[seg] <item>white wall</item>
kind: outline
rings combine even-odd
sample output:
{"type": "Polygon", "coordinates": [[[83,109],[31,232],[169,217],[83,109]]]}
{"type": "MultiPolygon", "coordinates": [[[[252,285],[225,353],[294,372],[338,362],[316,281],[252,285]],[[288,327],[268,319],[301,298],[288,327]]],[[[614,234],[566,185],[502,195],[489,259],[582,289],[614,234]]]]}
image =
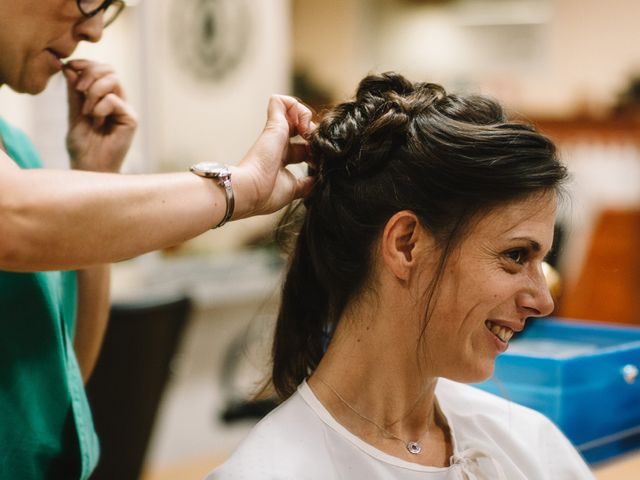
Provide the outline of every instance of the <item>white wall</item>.
{"type": "Polygon", "coordinates": [[[323,2],[296,0],[294,4],[294,57],[297,64],[308,67],[318,82],[331,90],[338,99],[352,94],[359,79],[369,71],[400,70],[415,79],[443,82],[449,89],[472,89],[495,95],[510,106],[531,115],[568,115],[578,108],[598,112],[610,104],[631,73],[640,71],[640,43],[637,38],[640,18],[640,2],[635,0],[466,0],[436,3],[402,0],[330,0],[323,2]]]}
{"type": "Polygon", "coordinates": [[[294,63],[299,67],[303,68],[321,85],[326,85],[337,99],[353,94],[357,81],[371,69],[371,60],[374,52],[368,42],[369,32],[374,23],[374,10],[370,6],[375,3],[369,0],[326,0],[321,2],[306,0],[293,0],[293,16],[292,25],[294,41],[292,45],[294,63]]]}
{"type": "Polygon", "coordinates": [[[176,53],[180,40],[175,40],[175,10],[181,8],[180,1],[156,0],[147,18],[147,61],[148,68],[145,89],[150,100],[151,152],[167,168],[185,169],[193,161],[211,160],[237,164],[264,125],[268,96],[273,93],[289,91],[289,39],[288,4],[286,0],[256,0],[241,2],[248,5],[245,20],[249,36],[246,51],[237,66],[220,79],[203,80],[196,77],[180,62],[189,56],[188,52],[176,53]]]}
{"type": "MultiPolygon", "coordinates": [[[[176,12],[196,2],[154,0],[153,5],[146,3],[145,27],[146,75],[144,81],[145,95],[148,100],[147,119],[149,138],[149,155],[159,170],[186,170],[190,164],[200,161],[216,161],[231,164],[238,163],[257,137],[265,122],[268,99],[271,93],[289,93],[290,63],[290,21],[288,0],[237,0],[212,3],[246,5],[244,23],[248,33],[245,53],[235,68],[219,79],[203,80],[193,75],[183,63],[189,52],[176,53],[183,41],[188,45],[187,32],[172,30],[182,19],[176,12]]],[[[252,219],[227,225],[224,229],[206,234],[189,243],[188,248],[196,250],[215,250],[232,248],[260,232],[269,230],[274,217],[252,219]]],[[[234,39],[234,33],[227,31],[231,49],[240,39],[234,39]]]]}
{"type": "Polygon", "coordinates": [[[520,98],[523,108],[536,113],[552,112],[562,114],[575,108],[583,109],[597,113],[611,104],[631,74],[640,72],[640,43],[638,39],[640,20],[640,3],[636,0],[553,0],[553,13],[550,24],[548,67],[534,75],[520,77],[522,94],[520,98]]]}
{"type": "Polygon", "coordinates": [[[2,112],[2,116],[16,126],[26,131],[32,131],[31,116],[31,109],[28,96],[16,94],[6,87],[0,89],[0,111],[2,112]]]}

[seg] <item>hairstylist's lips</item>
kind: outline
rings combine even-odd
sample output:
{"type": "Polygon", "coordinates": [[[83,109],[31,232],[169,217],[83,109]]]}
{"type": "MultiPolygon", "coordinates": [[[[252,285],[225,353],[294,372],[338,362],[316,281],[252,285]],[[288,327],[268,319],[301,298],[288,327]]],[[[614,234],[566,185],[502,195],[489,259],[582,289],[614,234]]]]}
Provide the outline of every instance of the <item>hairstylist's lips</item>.
{"type": "Polygon", "coordinates": [[[58,69],[62,69],[64,62],[63,60],[71,56],[75,49],[75,45],[70,48],[47,48],[46,51],[55,59],[56,63],[59,67],[58,69]]]}
{"type": "Polygon", "coordinates": [[[56,51],[52,49],[47,49],[46,51],[50,56],[52,65],[54,65],[56,70],[61,70],[63,66],[62,58],[66,58],[61,53],[56,51]]]}

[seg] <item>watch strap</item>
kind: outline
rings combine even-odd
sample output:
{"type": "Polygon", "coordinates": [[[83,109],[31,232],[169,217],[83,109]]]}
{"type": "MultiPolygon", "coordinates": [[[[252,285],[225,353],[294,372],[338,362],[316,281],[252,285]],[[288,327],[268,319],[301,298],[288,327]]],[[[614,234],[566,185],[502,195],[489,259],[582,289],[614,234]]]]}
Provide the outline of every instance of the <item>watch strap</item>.
{"type": "Polygon", "coordinates": [[[234,212],[235,200],[233,188],[231,180],[231,173],[226,165],[212,162],[201,162],[190,167],[191,172],[199,176],[213,180],[224,189],[226,201],[226,206],[225,213],[221,221],[211,229],[219,228],[230,220],[234,212]]]}
{"type": "Polygon", "coordinates": [[[234,211],[235,203],[235,198],[230,176],[226,176],[228,177],[218,179],[218,183],[222,186],[225,192],[226,198],[226,209],[225,214],[221,221],[213,228],[215,229],[220,227],[224,225],[232,216],[234,211]]]}

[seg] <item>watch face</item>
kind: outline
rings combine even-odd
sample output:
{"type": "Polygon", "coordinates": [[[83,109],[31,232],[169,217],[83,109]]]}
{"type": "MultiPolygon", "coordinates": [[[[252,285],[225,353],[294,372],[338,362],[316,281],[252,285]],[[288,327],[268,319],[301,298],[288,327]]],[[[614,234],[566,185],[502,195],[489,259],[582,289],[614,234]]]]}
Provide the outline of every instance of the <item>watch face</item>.
{"type": "Polygon", "coordinates": [[[201,162],[194,165],[191,168],[193,172],[203,176],[214,178],[224,177],[230,175],[228,168],[224,165],[219,163],[211,162],[201,162]]]}

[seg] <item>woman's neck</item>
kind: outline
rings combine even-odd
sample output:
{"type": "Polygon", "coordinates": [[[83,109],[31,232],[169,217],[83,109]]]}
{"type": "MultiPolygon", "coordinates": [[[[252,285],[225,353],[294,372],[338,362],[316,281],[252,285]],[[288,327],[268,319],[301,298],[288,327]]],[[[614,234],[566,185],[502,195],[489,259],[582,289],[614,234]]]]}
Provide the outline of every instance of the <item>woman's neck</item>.
{"type": "Polygon", "coordinates": [[[451,452],[446,425],[437,413],[435,391],[437,379],[420,368],[416,349],[407,347],[407,338],[417,339],[418,335],[404,329],[403,324],[415,325],[407,317],[408,313],[391,306],[386,308],[377,308],[373,311],[352,311],[341,319],[329,347],[320,364],[309,380],[309,385],[323,404],[342,425],[368,443],[386,452],[413,462],[431,465],[446,465],[451,452]],[[423,454],[414,455],[407,452],[406,443],[417,440],[430,445],[429,453],[439,452],[438,458],[423,454]],[[440,443],[439,448],[434,448],[433,442],[440,443]]]}

